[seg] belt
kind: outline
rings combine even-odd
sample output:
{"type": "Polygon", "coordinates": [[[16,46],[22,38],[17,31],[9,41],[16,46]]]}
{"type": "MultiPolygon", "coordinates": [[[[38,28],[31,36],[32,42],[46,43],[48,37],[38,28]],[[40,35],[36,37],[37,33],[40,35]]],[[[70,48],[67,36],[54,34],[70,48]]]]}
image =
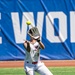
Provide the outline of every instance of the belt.
{"type": "Polygon", "coordinates": [[[32,64],[37,64],[37,62],[32,62],[32,64]]]}
{"type": "MultiPolygon", "coordinates": [[[[32,64],[37,64],[39,62],[32,62],[32,64]]],[[[30,62],[25,62],[28,63],[30,62]]]]}

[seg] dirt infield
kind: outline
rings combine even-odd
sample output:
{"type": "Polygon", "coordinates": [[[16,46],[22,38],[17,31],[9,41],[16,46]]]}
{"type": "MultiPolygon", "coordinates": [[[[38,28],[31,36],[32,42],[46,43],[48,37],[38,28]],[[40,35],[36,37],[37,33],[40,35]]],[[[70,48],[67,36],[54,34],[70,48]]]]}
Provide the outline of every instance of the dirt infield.
{"type": "MultiPolygon", "coordinates": [[[[75,60],[42,60],[42,62],[44,62],[47,67],[51,67],[49,66],[53,67],[57,67],[62,66],[60,67],[65,66],[75,66],[75,60]]],[[[5,66],[5,68],[10,67],[14,68],[15,67],[23,67],[24,65],[24,61],[0,61],[0,68],[4,68],[5,66]]]]}

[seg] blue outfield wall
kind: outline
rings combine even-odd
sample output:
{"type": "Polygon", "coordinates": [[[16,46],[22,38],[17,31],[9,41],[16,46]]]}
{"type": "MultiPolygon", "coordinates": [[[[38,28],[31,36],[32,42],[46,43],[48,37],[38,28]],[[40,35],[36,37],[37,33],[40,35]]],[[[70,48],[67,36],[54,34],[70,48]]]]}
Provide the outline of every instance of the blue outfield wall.
{"type": "Polygon", "coordinates": [[[23,46],[24,40],[28,39],[29,41],[29,36],[27,34],[27,30],[31,27],[26,25],[26,21],[29,20],[31,21],[33,26],[37,26],[38,30],[39,29],[41,37],[41,41],[44,43],[45,47],[45,49],[40,51],[40,55],[41,59],[52,60],[70,60],[75,59],[75,0],[0,0],[0,60],[24,60],[25,56],[25,50],[23,46]]]}

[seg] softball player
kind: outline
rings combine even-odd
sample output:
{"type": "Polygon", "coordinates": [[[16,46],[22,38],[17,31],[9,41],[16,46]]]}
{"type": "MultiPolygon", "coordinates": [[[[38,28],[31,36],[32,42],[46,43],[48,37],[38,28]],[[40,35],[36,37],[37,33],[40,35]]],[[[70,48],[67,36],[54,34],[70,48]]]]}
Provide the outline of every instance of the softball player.
{"type": "Polygon", "coordinates": [[[27,39],[24,43],[24,45],[26,52],[26,56],[25,60],[24,67],[26,74],[27,75],[35,75],[35,72],[37,72],[41,75],[53,75],[44,64],[44,63],[40,61],[40,49],[44,49],[45,47],[43,43],[41,42],[39,38],[41,37],[37,36],[35,37],[31,35],[33,33],[29,34],[31,38],[29,42],[27,39]]]}

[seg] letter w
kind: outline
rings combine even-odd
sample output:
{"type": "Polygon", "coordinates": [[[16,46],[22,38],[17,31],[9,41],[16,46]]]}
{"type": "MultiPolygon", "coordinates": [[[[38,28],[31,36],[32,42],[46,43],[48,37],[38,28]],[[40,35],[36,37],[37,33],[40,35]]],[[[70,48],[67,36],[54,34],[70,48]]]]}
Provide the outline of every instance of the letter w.
{"type": "Polygon", "coordinates": [[[26,40],[26,35],[27,35],[27,25],[26,25],[26,21],[29,20],[28,18],[30,18],[34,24],[35,23],[33,22],[34,20],[33,20],[33,13],[30,12],[24,12],[22,17],[22,25],[20,25],[20,20],[19,20],[19,13],[11,13],[11,16],[12,16],[12,23],[13,23],[12,25],[13,25],[13,29],[14,29],[15,41],[16,41],[16,43],[23,43],[25,39],[26,40]],[[32,17],[28,17],[29,15],[32,16],[32,17]],[[28,17],[28,18],[27,18],[28,17]],[[20,26],[21,26],[21,27],[20,26]]]}

